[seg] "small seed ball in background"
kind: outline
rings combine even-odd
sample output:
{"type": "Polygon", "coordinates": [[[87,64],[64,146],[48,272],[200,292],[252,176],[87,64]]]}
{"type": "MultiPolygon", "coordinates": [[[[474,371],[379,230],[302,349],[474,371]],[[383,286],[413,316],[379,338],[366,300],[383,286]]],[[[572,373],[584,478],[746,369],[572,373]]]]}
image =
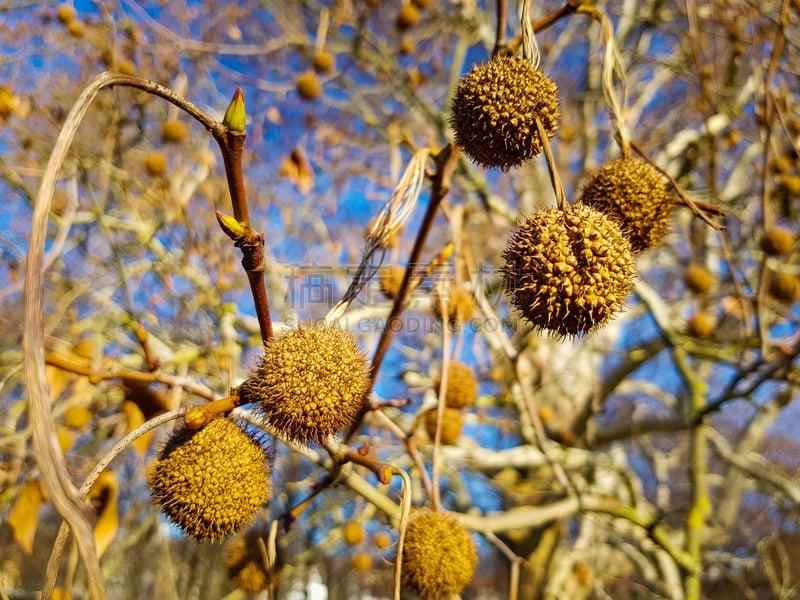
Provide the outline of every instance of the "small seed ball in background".
{"type": "Polygon", "coordinates": [[[783,227],[772,227],[765,230],[760,240],[760,247],[768,256],[778,256],[787,255],[791,252],[795,242],[795,235],[789,230],[783,227]]]}
{"type": "Polygon", "coordinates": [[[450,122],[457,146],[475,163],[486,168],[499,168],[504,171],[523,164],[542,152],[543,146],[536,123],[537,117],[541,122],[548,139],[553,137],[559,125],[558,86],[528,61],[518,56],[496,56],[485,64],[473,67],[472,71],[461,79],[452,101],[450,122]]]}
{"type": "MultiPolygon", "coordinates": [[[[461,435],[463,427],[463,417],[460,409],[446,407],[443,412],[440,439],[442,444],[447,445],[453,445],[457,443],[461,435]]],[[[430,409],[425,414],[425,424],[426,430],[431,440],[435,440],[437,412],[437,409],[430,409]]]]}
{"type": "Polygon", "coordinates": [[[697,294],[705,294],[711,289],[715,281],[713,276],[706,267],[697,263],[691,263],[688,267],[684,274],[684,281],[688,289],[697,294]]]}
{"type": "Polygon", "coordinates": [[[309,101],[317,99],[322,95],[322,84],[314,71],[308,71],[298,76],[295,82],[296,89],[301,98],[309,101]]]}

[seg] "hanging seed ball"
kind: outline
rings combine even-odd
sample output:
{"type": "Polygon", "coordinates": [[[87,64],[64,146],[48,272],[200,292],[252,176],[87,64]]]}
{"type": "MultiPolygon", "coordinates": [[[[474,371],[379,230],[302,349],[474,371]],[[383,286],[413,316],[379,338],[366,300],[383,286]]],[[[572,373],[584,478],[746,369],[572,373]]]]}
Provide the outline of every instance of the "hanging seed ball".
{"type": "Polygon", "coordinates": [[[391,266],[381,270],[379,281],[380,288],[386,297],[392,300],[396,298],[399,293],[402,282],[405,275],[405,268],[398,266],[391,266]]]}
{"type": "Polygon", "coordinates": [[[318,52],[314,55],[313,62],[314,68],[317,72],[326,73],[331,71],[335,64],[335,58],[333,54],[324,50],[318,52]]]}
{"type": "Polygon", "coordinates": [[[413,4],[407,4],[402,7],[397,16],[395,24],[398,31],[405,31],[411,28],[417,24],[420,18],[418,8],[413,4]]]}
{"type": "Polygon", "coordinates": [[[788,229],[781,227],[772,227],[765,230],[760,241],[760,247],[768,256],[781,256],[791,253],[795,240],[794,234],[788,229]]]}
{"type": "Polygon", "coordinates": [[[298,94],[305,100],[314,100],[318,98],[322,95],[322,86],[315,72],[311,71],[308,71],[298,76],[295,83],[298,94]]]}
{"type": "Polygon", "coordinates": [[[59,21],[63,24],[67,25],[72,22],[76,19],[77,15],[76,9],[70,4],[59,4],[59,5],[56,11],[56,16],[59,21]]]}
{"type": "MultiPolygon", "coordinates": [[[[453,285],[448,290],[447,306],[446,311],[448,322],[453,325],[466,323],[472,319],[476,306],[476,302],[470,291],[462,287],[453,285]]],[[[441,318],[443,312],[442,301],[440,295],[434,295],[433,309],[437,317],[441,318]]]]}
{"type": "Polygon", "coordinates": [[[154,177],[162,175],[166,172],[168,164],[167,157],[163,152],[157,151],[152,151],[145,156],[144,163],[144,168],[149,175],[154,177]]]}
{"type": "Polygon", "coordinates": [[[534,66],[530,61],[518,56],[497,56],[485,64],[473,67],[472,71],[461,79],[452,102],[450,122],[454,132],[455,142],[473,162],[487,168],[499,168],[504,171],[522,164],[541,153],[543,148],[536,124],[536,118],[540,119],[548,138],[552,138],[558,128],[559,114],[557,85],[534,66]]]}
{"type": "Polygon", "coordinates": [[[351,563],[353,568],[358,571],[365,572],[369,571],[372,566],[372,557],[368,552],[362,551],[354,554],[351,559],[351,563]]]}
{"type": "Polygon", "coordinates": [[[665,185],[659,172],[650,164],[638,158],[619,158],[594,172],[583,189],[582,202],[607,213],[617,219],[623,231],[628,235],[634,254],[653,246],[667,234],[672,203],[668,199],[665,185]]]}
{"type": "Polygon", "coordinates": [[[239,395],[244,403],[258,403],[268,424],[286,438],[302,444],[321,444],[331,436],[344,432],[355,422],[365,407],[365,397],[368,387],[369,365],[351,333],[320,323],[308,326],[301,326],[267,342],[264,354],[254,372],[239,386],[239,395]]]}
{"type": "Polygon", "coordinates": [[[392,541],[392,537],[388,532],[384,531],[379,531],[374,535],[373,541],[376,547],[380,550],[385,550],[391,545],[392,541]]]}
{"type": "Polygon", "coordinates": [[[705,294],[711,289],[714,283],[714,276],[704,266],[697,263],[690,263],[684,274],[684,281],[688,289],[697,294],[705,294]]]}
{"type": "Polygon", "coordinates": [[[706,311],[701,311],[694,314],[687,322],[687,332],[692,336],[704,340],[709,339],[712,335],[717,324],[716,319],[713,314],[706,311]]]}
{"type": "Polygon", "coordinates": [[[174,430],[151,468],[150,475],[151,497],[171,522],[188,534],[200,539],[219,539],[237,531],[251,520],[257,512],[271,497],[269,474],[269,454],[261,444],[228,418],[216,418],[200,429],[179,428],[174,430]]]}
{"type": "Polygon", "coordinates": [[[575,204],[564,210],[553,208],[535,213],[513,232],[504,253],[503,283],[512,303],[535,328],[563,336],[576,336],[593,331],[604,324],[623,308],[625,299],[633,286],[634,267],[630,245],[615,222],[599,211],[582,204],[575,204]]]}
{"type": "Polygon", "coordinates": [[[443,599],[459,593],[472,580],[477,562],[477,553],[471,536],[459,522],[450,516],[442,513],[425,511],[412,517],[407,529],[402,559],[402,581],[425,599],[443,599]]]}
{"type": "Polygon", "coordinates": [[[348,521],[343,528],[343,538],[346,544],[350,546],[356,546],[362,543],[366,539],[366,535],[363,524],[357,521],[348,521]]]}
{"type": "MultiPolygon", "coordinates": [[[[463,416],[460,410],[455,408],[446,407],[443,412],[441,431],[441,443],[447,445],[453,445],[457,443],[461,435],[463,427],[463,416]]],[[[437,409],[433,409],[425,412],[425,428],[431,440],[435,440],[437,409]]]]}
{"type": "Polygon", "coordinates": [[[176,119],[166,121],[161,124],[162,136],[162,140],[167,143],[180,143],[187,139],[189,135],[189,126],[184,122],[176,119]]]}
{"type": "Polygon", "coordinates": [[[252,528],[238,534],[225,544],[223,555],[224,566],[227,577],[233,586],[251,594],[256,594],[268,589],[276,587],[280,579],[280,565],[274,565],[268,569],[262,554],[262,543],[266,549],[268,535],[257,528],[252,528]]]}
{"type": "MultiPolygon", "coordinates": [[[[477,396],[478,386],[478,381],[472,369],[464,363],[453,361],[448,364],[447,371],[447,388],[445,394],[445,400],[446,406],[458,409],[473,405],[477,396]]],[[[437,390],[441,385],[441,376],[438,376],[436,383],[437,390]]]]}
{"type": "Polygon", "coordinates": [[[781,302],[791,303],[800,298],[800,278],[793,273],[782,271],[771,273],[769,284],[769,294],[781,302]]]}

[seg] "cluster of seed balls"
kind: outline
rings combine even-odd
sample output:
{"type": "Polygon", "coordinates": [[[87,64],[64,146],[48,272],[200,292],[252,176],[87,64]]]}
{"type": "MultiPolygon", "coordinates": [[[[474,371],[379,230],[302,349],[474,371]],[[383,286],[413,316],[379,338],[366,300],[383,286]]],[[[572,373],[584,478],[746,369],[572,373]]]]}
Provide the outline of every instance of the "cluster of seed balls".
{"type": "MultiPolygon", "coordinates": [[[[463,428],[463,409],[473,405],[477,396],[479,384],[474,372],[469,366],[460,362],[454,361],[448,363],[445,396],[445,406],[442,417],[440,439],[443,444],[448,445],[457,444],[463,428]]],[[[424,414],[425,429],[431,439],[435,438],[438,409],[431,409],[424,414]]],[[[435,389],[440,390],[442,381],[441,374],[435,382],[435,389]]]]}
{"type": "MultiPolygon", "coordinates": [[[[369,365],[351,334],[330,326],[317,324],[299,327],[268,341],[258,365],[237,390],[241,404],[254,404],[275,433],[285,439],[302,445],[319,444],[348,430],[364,410],[369,378],[369,365]]],[[[150,470],[149,477],[152,497],[169,520],[188,534],[200,539],[219,539],[240,530],[271,497],[269,453],[257,435],[229,418],[219,416],[198,430],[183,426],[172,433],[150,470]]]]}
{"type": "MultiPolygon", "coordinates": [[[[504,253],[505,263],[502,268],[504,287],[513,305],[535,328],[563,337],[572,337],[591,332],[604,324],[624,307],[624,301],[634,284],[634,255],[657,243],[667,233],[671,204],[663,179],[650,163],[630,156],[612,162],[590,175],[578,203],[566,207],[540,211],[527,218],[511,235],[504,253]]],[[[559,125],[558,86],[522,57],[498,55],[485,64],[476,66],[461,80],[454,96],[450,121],[456,143],[471,160],[480,166],[505,170],[525,163],[543,151],[542,133],[552,139],[559,125]]]]}

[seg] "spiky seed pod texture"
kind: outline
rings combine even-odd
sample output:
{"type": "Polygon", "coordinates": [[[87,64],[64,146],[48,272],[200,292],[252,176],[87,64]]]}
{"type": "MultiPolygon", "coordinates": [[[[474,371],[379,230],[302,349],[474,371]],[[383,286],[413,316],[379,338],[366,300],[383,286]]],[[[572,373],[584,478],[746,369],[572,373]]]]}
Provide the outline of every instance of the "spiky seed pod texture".
{"type": "Polygon", "coordinates": [[[280,564],[269,566],[265,564],[261,545],[266,546],[268,535],[264,532],[257,528],[250,528],[238,534],[229,540],[224,547],[223,560],[226,575],[233,586],[251,594],[256,594],[268,589],[276,587],[280,579],[280,564]]]}
{"type": "Polygon", "coordinates": [[[364,410],[369,378],[368,362],[351,334],[337,328],[320,323],[297,328],[267,342],[262,358],[253,372],[239,387],[238,393],[243,403],[258,403],[264,417],[271,427],[286,438],[302,444],[319,444],[348,429],[364,410]]]}
{"type": "Polygon", "coordinates": [[[672,204],[667,195],[665,184],[659,172],[649,163],[636,157],[615,159],[592,174],[583,189],[581,201],[616,218],[629,239],[634,253],[638,253],[657,244],[667,234],[672,204]]]}
{"type": "Polygon", "coordinates": [[[185,532],[199,539],[219,539],[237,531],[251,520],[257,512],[271,497],[271,483],[269,477],[270,456],[265,447],[230,419],[221,417],[213,420],[201,429],[178,428],[173,431],[149,472],[151,496],[169,520],[185,532]]]}
{"type": "Polygon", "coordinates": [[[462,77],[452,100],[450,123],[454,132],[455,142],[472,161],[486,168],[499,168],[504,171],[522,164],[541,153],[543,148],[535,119],[539,118],[549,139],[559,127],[558,85],[533,66],[530,61],[518,56],[496,56],[484,64],[474,66],[470,73],[462,77]]]}
{"type": "Polygon", "coordinates": [[[789,254],[792,250],[795,241],[795,237],[793,233],[787,229],[782,227],[771,227],[764,231],[760,241],[760,247],[767,255],[774,256],[780,256],[789,254]]]}
{"type": "Polygon", "coordinates": [[[425,511],[413,516],[407,528],[402,561],[402,581],[425,599],[444,599],[459,593],[472,580],[477,562],[477,554],[472,538],[465,528],[454,518],[444,513],[425,511]]]}
{"type": "MultiPolygon", "coordinates": [[[[474,372],[470,367],[463,363],[456,361],[448,362],[447,373],[447,388],[445,394],[445,403],[447,407],[458,409],[470,406],[474,403],[478,389],[478,382],[474,372]]],[[[436,387],[438,390],[441,386],[441,374],[436,381],[436,387]]]]}
{"type": "MultiPolygon", "coordinates": [[[[453,445],[457,443],[461,435],[463,427],[463,417],[461,411],[456,408],[445,407],[442,418],[441,435],[440,439],[442,444],[447,445],[453,445]]],[[[431,409],[425,413],[425,428],[431,440],[435,440],[437,409],[431,409]]]]}
{"type": "Polygon", "coordinates": [[[502,268],[504,287],[512,303],[535,328],[548,331],[559,336],[576,336],[590,332],[603,325],[624,307],[624,300],[633,287],[634,268],[630,244],[615,221],[601,212],[583,204],[574,204],[563,210],[556,208],[540,211],[531,216],[512,233],[504,253],[505,263],[502,268]]]}
{"type": "Polygon", "coordinates": [[[714,284],[714,277],[705,266],[695,263],[691,263],[688,267],[684,274],[684,281],[688,289],[697,294],[705,294],[711,289],[714,284]]]}

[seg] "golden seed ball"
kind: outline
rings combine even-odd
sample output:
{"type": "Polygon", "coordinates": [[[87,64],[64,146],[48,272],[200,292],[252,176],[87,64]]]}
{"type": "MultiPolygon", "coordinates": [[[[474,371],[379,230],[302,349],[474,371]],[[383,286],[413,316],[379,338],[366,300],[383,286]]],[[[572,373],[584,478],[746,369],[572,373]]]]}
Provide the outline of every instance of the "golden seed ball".
{"type": "Polygon", "coordinates": [[[769,227],[764,231],[760,241],[760,247],[767,255],[776,256],[787,255],[791,252],[795,242],[795,236],[791,231],[783,227],[769,227]]]}
{"type": "Polygon", "coordinates": [[[414,53],[416,49],[416,46],[412,39],[405,38],[401,40],[401,41],[398,47],[398,53],[405,55],[410,55],[414,53]]]}
{"type": "Polygon", "coordinates": [[[307,71],[296,78],[296,88],[299,95],[306,100],[314,100],[318,98],[322,95],[322,86],[320,81],[315,72],[311,71],[307,71]]]}
{"type": "Polygon", "coordinates": [[[705,311],[701,311],[694,314],[687,322],[687,331],[690,335],[699,339],[709,339],[712,335],[717,324],[716,319],[713,314],[705,311]]]}
{"type": "Polygon", "coordinates": [[[619,221],[620,226],[629,238],[634,253],[638,253],[654,245],[667,234],[672,204],[667,195],[665,184],[659,172],[649,162],[636,158],[620,158],[606,165],[592,174],[583,189],[581,201],[610,215],[619,221]]]}
{"type": "Polygon", "coordinates": [[[56,436],[59,447],[63,453],[68,452],[74,444],[75,440],[75,434],[72,430],[65,426],[57,425],[56,428],[56,436]]]}
{"type": "Polygon", "coordinates": [[[563,211],[557,208],[540,211],[531,216],[512,233],[504,253],[505,263],[502,268],[504,288],[513,305],[535,328],[548,331],[559,336],[576,336],[590,332],[602,326],[624,307],[624,300],[633,287],[634,268],[630,244],[614,221],[601,212],[583,204],[575,204],[563,211]]]}
{"type": "Polygon", "coordinates": [[[780,301],[788,303],[792,303],[800,298],[800,278],[796,275],[792,273],[784,271],[780,271],[770,274],[769,291],[771,296],[780,301]]]}
{"type": "Polygon", "coordinates": [[[352,566],[356,571],[366,572],[370,570],[372,566],[372,557],[368,552],[362,551],[353,554],[351,561],[352,566]]]}
{"type": "Polygon", "coordinates": [[[137,68],[134,62],[130,59],[126,59],[121,61],[116,65],[117,71],[121,74],[126,75],[133,76],[137,75],[137,68]]]}
{"type": "Polygon", "coordinates": [[[487,168],[499,168],[504,171],[524,163],[542,152],[543,147],[536,123],[537,118],[541,121],[548,138],[552,138],[558,128],[559,114],[557,85],[534,66],[530,61],[518,56],[497,56],[485,64],[473,67],[472,71],[461,79],[452,101],[450,123],[454,132],[455,142],[473,162],[487,168]]]}
{"type": "Polygon", "coordinates": [[[62,23],[66,25],[72,22],[76,19],[77,13],[73,5],[67,4],[60,4],[57,9],[56,14],[58,20],[62,23]]]}
{"type": "Polygon", "coordinates": [[[269,473],[269,456],[265,448],[229,418],[216,418],[200,429],[179,428],[174,430],[151,468],[150,475],[151,497],[170,521],[188,534],[200,539],[218,539],[235,532],[250,521],[271,496],[269,473]]]}
{"type": "Polygon", "coordinates": [[[705,266],[691,262],[684,274],[684,281],[688,289],[697,294],[705,294],[711,289],[714,283],[714,277],[705,266]]]}
{"type": "Polygon", "coordinates": [[[357,521],[348,521],[343,528],[343,538],[346,544],[350,546],[355,546],[361,544],[366,539],[366,535],[363,524],[357,521]]]}
{"type": "Polygon", "coordinates": [[[419,20],[419,12],[416,6],[412,4],[407,4],[402,7],[397,16],[395,24],[397,29],[400,31],[404,31],[409,29],[417,24],[419,20]]]}
{"type": "Polygon", "coordinates": [[[145,156],[144,163],[144,167],[147,173],[151,176],[158,176],[162,175],[166,172],[168,165],[166,154],[159,151],[152,151],[145,156]]]}
{"type": "Polygon", "coordinates": [[[392,537],[388,532],[384,531],[379,531],[374,535],[373,541],[376,547],[380,550],[385,550],[391,545],[392,541],[392,537]]]}
{"type": "MultiPolygon", "coordinates": [[[[461,435],[463,427],[463,416],[460,410],[455,408],[445,407],[442,419],[440,440],[443,445],[453,445],[457,443],[461,435]]],[[[431,409],[425,413],[425,428],[431,440],[435,440],[436,427],[437,409],[431,409]]]]}
{"type": "Polygon", "coordinates": [[[86,31],[85,24],[81,21],[77,20],[73,20],[66,23],[66,28],[69,33],[74,37],[80,38],[84,36],[86,31]]]}
{"type": "Polygon", "coordinates": [[[89,423],[93,417],[93,413],[86,406],[71,406],[64,412],[64,424],[71,429],[79,430],[84,428],[89,423]]]}
{"type": "Polygon", "coordinates": [[[773,167],[777,173],[787,173],[791,171],[796,163],[796,159],[792,156],[786,155],[782,155],[774,158],[773,167]]]}
{"type": "Polygon", "coordinates": [[[343,433],[352,426],[365,408],[365,395],[368,389],[369,365],[351,333],[323,324],[299,327],[267,342],[263,356],[253,373],[239,386],[239,394],[244,403],[258,403],[265,419],[274,430],[289,439],[302,444],[321,444],[332,436],[343,433]]]}
{"type": "Polygon", "coordinates": [[[800,175],[788,174],[783,174],[780,179],[780,183],[784,190],[789,194],[796,196],[800,196],[800,175]]]}
{"type": "MultiPolygon", "coordinates": [[[[446,312],[448,322],[454,325],[466,323],[472,319],[477,304],[473,296],[470,291],[462,287],[453,285],[447,291],[449,297],[446,298],[447,302],[446,312]]],[[[433,309],[437,317],[441,318],[443,310],[442,299],[439,295],[434,295],[433,309]]]]}
{"type": "Polygon", "coordinates": [[[399,293],[402,282],[405,275],[405,268],[398,266],[390,266],[390,267],[382,269],[379,279],[379,285],[381,290],[387,298],[392,300],[396,298],[399,293]]]}
{"type": "Polygon", "coordinates": [[[223,562],[227,577],[233,586],[251,594],[256,594],[268,589],[276,587],[280,578],[280,567],[276,565],[265,565],[262,548],[267,549],[268,536],[257,528],[252,528],[237,534],[226,543],[223,553],[223,562]]]}
{"type": "Polygon", "coordinates": [[[443,513],[426,511],[412,517],[407,529],[402,559],[402,581],[425,599],[442,599],[458,593],[472,580],[477,562],[477,553],[472,538],[465,528],[454,518],[443,513]]]}
{"type": "Polygon", "coordinates": [[[189,126],[184,122],[176,119],[166,121],[161,124],[162,136],[162,140],[167,143],[181,143],[189,137],[189,126]]]}
{"type": "MultiPolygon", "coordinates": [[[[453,361],[448,364],[447,373],[447,388],[445,394],[445,402],[446,406],[457,409],[473,405],[477,396],[478,388],[478,381],[472,368],[461,362],[453,361]]],[[[436,383],[437,390],[441,385],[441,376],[438,376],[436,383]]]]}
{"type": "Polygon", "coordinates": [[[333,54],[323,50],[315,54],[313,60],[314,69],[319,72],[327,73],[331,71],[335,64],[335,58],[333,54]]]}

